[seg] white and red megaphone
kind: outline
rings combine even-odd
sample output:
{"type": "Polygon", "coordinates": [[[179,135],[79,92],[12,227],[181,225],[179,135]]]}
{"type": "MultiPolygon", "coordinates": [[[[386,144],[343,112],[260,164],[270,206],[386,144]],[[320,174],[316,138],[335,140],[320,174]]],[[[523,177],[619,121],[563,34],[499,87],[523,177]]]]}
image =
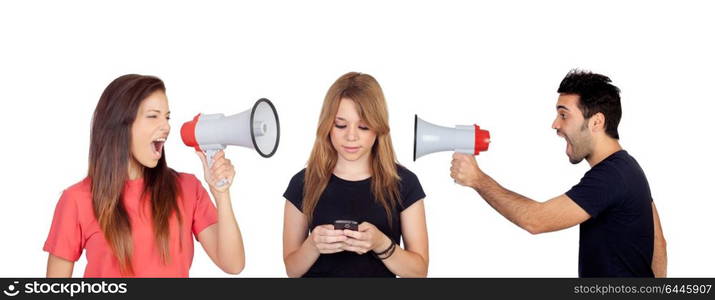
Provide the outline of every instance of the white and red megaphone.
{"type": "MultiPolygon", "coordinates": [[[[198,114],[190,121],[184,123],[181,128],[181,136],[184,144],[206,154],[208,165],[211,166],[213,156],[217,151],[225,149],[229,145],[239,146],[254,149],[263,157],[271,157],[277,150],[280,134],[279,120],[276,109],[268,99],[263,98],[256,101],[252,108],[243,112],[229,116],[221,114],[198,114]]],[[[226,183],[225,178],[217,186],[221,186],[226,183]]]]}
{"type": "Polygon", "coordinates": [[[476,124],[472,125],[458,125],[453,128],[439,126],[425,121],[419,118],[415,114],[413,161],[422,156],[431,153],[443,151],[452,151],[475,155],[488,150],[490,139],[489,131],[480,129],[476,124]]]}

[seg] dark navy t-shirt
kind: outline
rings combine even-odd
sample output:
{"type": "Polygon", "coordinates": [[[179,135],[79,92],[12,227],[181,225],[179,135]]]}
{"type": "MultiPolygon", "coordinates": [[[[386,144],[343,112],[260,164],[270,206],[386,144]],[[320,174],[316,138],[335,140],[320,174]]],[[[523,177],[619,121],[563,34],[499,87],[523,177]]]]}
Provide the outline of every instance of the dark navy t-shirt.
{"type": "MultiPolygon", "coordinates": [[[[400,196],[400,203],[392,217],[392,227],[388,223],[387,214],[383,206],[376,200],[371,191],[371,178],[358,181],[348,181],[333,175],[320,198],[314,211],[313,222],[309,226],[310,231],[318,225],[331,224],[336,220],[353,220],[359,223],[368,222],[374,225],[382,232],[392,238],[395,242],[400,243],[401,237],[400,213],[419,200],[424,198],[425,194],[416,175],[398,164],[397,169],[400,180],[399,186],[400,196]]],[[[321,254],[317,260],[302,277],[396,277],[380,260],[369,253],[361,255],[348,251],[333,254],[321,254]]],[[[302,211],[305,168],[292,178],[283,196],[298,209],[302,211]]]]}
{"type": "Polygon", "coordinates": [[[577,185],[571,188],[566,194],[592,217],[580,225],[579,277],[654,277],[651,266],[653,251],[654,235],[650,188],[645,175],[636,160],[625,151],[621,150],[611,155],[589,170],[577,185]]]}

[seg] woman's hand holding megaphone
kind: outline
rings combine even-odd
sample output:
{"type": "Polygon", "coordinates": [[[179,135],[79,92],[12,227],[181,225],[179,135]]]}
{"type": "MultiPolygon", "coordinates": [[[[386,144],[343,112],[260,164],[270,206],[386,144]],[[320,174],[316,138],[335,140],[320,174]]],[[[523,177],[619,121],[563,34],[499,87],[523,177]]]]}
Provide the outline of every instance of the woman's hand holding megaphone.
{"type": "Polygon", "coordinates": [[[228,193],[231,184],[235,175],[235,170],[233,165],[230,160],[226,158],[223,151],[219,150],[213,155],[211,168],[208,166],[208,162],[204,153],[199,151],[196,152],[200,159],[201,159],[204,171],[204,176],[205,180],[209,185],[211,191],[214,196],[218,193],[228,193]],[[218,182],[225,182],[222,185],[218,182]]]}

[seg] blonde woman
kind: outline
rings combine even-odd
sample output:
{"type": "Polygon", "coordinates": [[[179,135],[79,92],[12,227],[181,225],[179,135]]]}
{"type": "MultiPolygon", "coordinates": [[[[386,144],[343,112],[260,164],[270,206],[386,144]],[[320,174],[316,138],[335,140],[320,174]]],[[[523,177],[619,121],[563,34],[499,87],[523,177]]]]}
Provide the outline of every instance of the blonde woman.
{"type": "Polygon", "coordinates": [[[316,138],[307,166],[292,178],[284,195],[286,199],[284,211],[284,262],[289,277],[425,277],[428,269],[428,241],[423,200],[425,195],[417,177],[407,169],[397,164],[389,132],[388,115],[385,99],[379,83],[370,74],[348,73],[339,78],[329,89],[322,106],[316,138]],[[356,227],[336,227],[334,221],[355,221],[356,227]]]}

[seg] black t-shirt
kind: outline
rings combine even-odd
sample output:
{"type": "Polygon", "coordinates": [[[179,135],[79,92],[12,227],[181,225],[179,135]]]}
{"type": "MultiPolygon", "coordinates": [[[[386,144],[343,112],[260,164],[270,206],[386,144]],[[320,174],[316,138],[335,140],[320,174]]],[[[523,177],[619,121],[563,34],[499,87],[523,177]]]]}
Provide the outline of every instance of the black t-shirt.
{"type": "MultiPolygon", "coordinates": [[[[392,238],[395,242],[400,243],[401,237],[400,213],[419,200],[424,198],[425,194],[415,174],[398,164],[397,168],[399,179],[400,203],[392,218],[392,227],[388,223],[387,214],[384,208],[375,198],[371,191],[371,178],[358,181],[348,181],[332,175],[326,188],[320,198],[314,211],[313,221],[309,228],[310,232],[316,225],[331,224],[336,220],[353,220],[359,223],[368,222],[374,225],[382,232],[392,238]]],[[[382,261],[369,253],[361,255],[348,251],[333,254],[321,254],[317,260],[302,277],[396,277],[389,270],[382,261]]],[[[305,168],[292,178],[283,196],[297,208],[302,211],[305,168]]]]}
{"type": "Polygon", "coordinates": [[[654,277],[651,266],[653,251],[654,235],[650,188],[645,175],[636,160],[625,151],[621,150],[611,155],[589,170],[577,185],[565,193],[592,217],[580,225],[579,277],[654,277]]]}

